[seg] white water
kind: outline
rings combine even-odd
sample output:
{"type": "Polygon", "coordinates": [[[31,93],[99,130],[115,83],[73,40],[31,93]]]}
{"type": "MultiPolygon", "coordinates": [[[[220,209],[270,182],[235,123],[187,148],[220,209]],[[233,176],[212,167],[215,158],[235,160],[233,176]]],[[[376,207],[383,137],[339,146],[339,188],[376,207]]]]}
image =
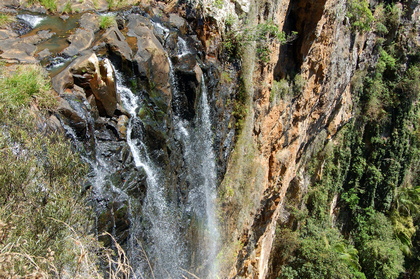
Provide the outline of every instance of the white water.
{"type": "MultiPolygon", "coordinates": [[[[137,116],[136,111],[139,106],[139,98],[128,88],[122,84],[122,78],[120,74],[116,72],[117,82],[117,90],[120,95],[124,106],[129,112],[131,116],[129,122],[127,130],[127,141],[133,156],[136,167],[144,169],[147,176],[147,194],[142,209],[142,217],[145,221],[150,223],[150,228],[147,233],[152,242],[146,244],[153,247],[148,256],[153,265],[153,273],[156,278],[167,278],[168,274],[172,274],[173,278],[180,278],[180,274],[186,263],[186,256],[184,250],[184,240],[180,236],[177,219],[177,209],[174,204],[166,199],[162,179],[159,175],[160,170],[155,165],[149,156],[146,145],[139,139],[133,139],[131,135],[134,127],[133,123],[140,120],[137,116]]],[[[136,277],[140,277],[144,274],[150,272],[149,264],[136,262],[136,258],[131,260],[135,270],[136,277]]],[[[141,233],[138,218],[134,217],[131,233],[134,238],[141,233]]],[[[133,257],[137,255],[132,253],[133,257]]]]}
{"type": "Polygon", "coordinates": [[[16,17],[18,18],[25,21],[26,22],[33,28],[34,28],[42,22],[45,18],[46,17],[36,16],[38,15],[21,14],[16,17]]]}
{"type": "Polygon", "coordinates": [[[157,33],[163,36],[165,40],[166,40],[170,33],[170,30],[164,26],[160,23],[159,22],[151,21],[153,26],[157,33]]]}
{"type": "Polygon", "coordinates": [[[188,47],[186,42],[182,37],[178,37],[178,43],[177,41],[178,51],[178,56],[182,57],[183,56],[188,55],[186,54],[191,54],[191,52],[188,47]]]}
{"type": "MultiPolygon", "coordinates": [[[[219,247],[219,235],[215,204],[216,200],[216,187],[217,175],[215,159],[215,154],[213,148],[213,133],[211,129],[210,106],[209,108],[207,88],[204,77],[202,75],[201,91],[196,116],[192,124],[178,116],[174,119],[176,130],[176,135],[183,144],[184,150],[183,156],[185,161],[188,174],[187,179],[191,186],[191,189],[188,196],[187,208],[187,212],[194,215],[198,218],[198,222],[202,224],[198,234],[200,239],[196,248],[200,265],[204,267],[208,271],[203,275],[207,278],[215,278],[218,273],[217,255],[219,247]]],[[[173,87],[173,95],[179,94],[173,74],[172,63],[170,63],[171,69],[171,76],[173,87]]]]}

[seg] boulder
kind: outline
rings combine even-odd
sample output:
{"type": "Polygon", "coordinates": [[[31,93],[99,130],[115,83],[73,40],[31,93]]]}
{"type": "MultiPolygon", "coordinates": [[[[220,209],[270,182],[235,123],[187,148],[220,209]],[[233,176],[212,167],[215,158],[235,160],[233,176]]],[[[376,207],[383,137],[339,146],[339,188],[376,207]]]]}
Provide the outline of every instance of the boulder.
{"type": "Polygon", "coordinates": [[[115,81],[113,67],[108,59],[103,60],[99,61],[99,70],[98,74],[94,76],[95,78],[91,79],[89,83],[97,102],[98,107],[101,111],[100,105],[105,111],[107,116],[113,116],[117,106],[118,98],[115,81]]]}
{"type": "Polygon", "coordinates": [[[59,94],[63,94],[67,88],[72,88],[77,85],[84,89],[87,98],[88,97],[93,94],[95,98],[95,102],[100,115],[112,117],[116,109],[118,101],[113,69],[108,59],[106,59],[99,61],[96,55],[89,51],[88,53],[78,58],[59,74],[52,78],[52,83],[53,87],[59,94]]]}
{"type": "Polygon", "coordinates": [[[41,60],[48,57],[49,56],[51,56],[51,52],[47,49],[45,49],[43,50],[38,53],[37,54],[36,56],[41,60]]]}
{"type": "Polygon", "coordinates": [[[147,77],[150,83],[159,94],[158,98],[160,99],[169,107],[171,101],[170,80],[170,65],[165,50],[153,33],[146,25],[141,16],[133,15],[129,17],[128,30],[127,36],[132,36],[137,38],[137,52],[132,60],[138,65],[138,70],[141,76],[147,77]]]}
{"type": "Polygon", "coordinates": [[[100,47],[99,46],[104,43],[107,47],[107,50],[109,50],[114,54],[115,54],[123,60],[131,60],[132,56],[132,50],[127,42],[125,36],[115,27],[111,27],[113,28],[110,28],[103,34],[101,38],[96,45],[96,47],[100,47]]]}
{"type": "Polygon", "coordinates": [[[187,21],[183,18],[176,14],[170,14],[169,17],[169,21],[171,25],[171,26],[176,28],[184,35],[186,35],[188,32],[188,25],[187,21]]]}
{"type": "Polygon", "coordinates": [[[59,114],[63,116],[62,118],[66,125],[73,129],[76,134],[78,138],[88,138],[88,122],[86,116],[88,111],[83,107],[83,103],[80,97],[74,95],[69,93],[63,94],[60,100],[59,105],[57,110],[59,114]]]}
{"type": "Polygon", "coordinates": [[[69,36],[68,41],[70,42],[70,46],[69,46],[61,52],[68,56],[72,56],[76,55],[89,48],[91,45],[94,39],[94,32],[91,30],[87,30],[82,28],[78,28],[75,33],[69,36]]]}
{"type": "Polygon", "coordinates": [[[98,31],[99,31],[99,17],[97,14],[91,13],[84,13],[81,17],[79,23],[80,23],[80,27],[86,30],[90,30],[94,32],[94,33],[98,31]]]}

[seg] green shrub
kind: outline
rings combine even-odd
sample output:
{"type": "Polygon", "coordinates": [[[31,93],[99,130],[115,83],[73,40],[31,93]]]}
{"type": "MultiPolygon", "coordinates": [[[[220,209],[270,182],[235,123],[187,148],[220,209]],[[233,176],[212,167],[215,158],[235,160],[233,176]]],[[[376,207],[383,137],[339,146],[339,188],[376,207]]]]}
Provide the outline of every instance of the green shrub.
{"type": "Polygon", "coordinates": [[[111,15],[103,15],[102,17],[101,15],[99,21],[100,19],[99,27],[102,29],[106,29],[113,26],[116,26],[116,23],[115,16],[111,15]]]}
{"type": "Polygon", "coordinates": [[[281,270],[280,279],[292,279],[305,278],[312,279],[324,278],[328,279],[339,278],[357,278],[364,279],[366,278],[360,270],[360,266],[358,260],[358,252],[352,245],[348,245],[341,237],[339,231],[335,229],[327,228],[314,219],[308,218],[304,228],[300,229],[299,238],[287,236],[291,234],[287,229],[282,229],[277,232],[280,236],[284,253],[288,255],[281,257],[288,263],[282,266],[281,270]]]}
{"type": "Polygon", "coordinates": [[[277,104],[280,99],[283,99],[290,94],[290,88],[289,83],[286,79],[282,79],[278,81],[274,80],[273,83],[273,85],[270,94],[270,103],[275,104],[277,104]]]}
{"type": "Polygon", "coordinates": [[[52,110],[56,105],[49,89],[48,80],[39,66],[23,66],[11,67],[0,66],[0,87],[2,88],[0,96],[0,134],[1,142],[0,157],[2,161],[0,168],[0,278],[59,278],[63,277],[82,278],[100,278],[98,263],[101,248],[95,237],[87,234],[93,225],[92,210],[86,206],[85,197],[80,193],[88,167],[81,160],[79,155],[73,152],[69,142],[64,139],[63,135],[44,131],[37,125],[36,120],[48,116],[46,109],[52,110]]]}
{"type": "Polygon", "coordinates": [[[295,97],[301,94],[306,82],[300,74],[296,74],[292,82],[286,79],[281,79],[278,81],[273,80],[273,85],[270,94],[270,103],[275,104],[277,104],[280,99],[284,99],[290,97],[295,97]]]}
{"type": "Polygon", "coordinates": [[[398,278],[399,274],[404,271],[404,257],[397,241],[394,237],[392,224],[385,215],[375,212],[375,213],[367,215],[367,217],[362,217],[359,227],[359,231],[357,239],[357,247],[359,247],[360,255],[360,262],[363,270],[368,278],[377,279],[383,278],[390,279],[398,278]]]}
{"type": "Polygon", "coordinates": [[[280,31],[278,25],[271,22],[265,22],[267,23],[257,25],[253,27],[240,30],[231,30],[227,32],[224,37],[223,45],[226,52],[230,55],[238,55],[241,48],[248,44],[255,42],[256,44],[256,49],[258,60],[264,63],[269,62],[269,53],[270,55],[269,47],[271,43],[276,42],[283,44],[287,42],[289,38],[294,37],[298,33],[294,32],[288,38],[286,35],[283,31],[280,31]]]}
{"type": "Polygon", "coordinates": [[[347,15],[349,17],[351,25],[353,30],[356,30],[360,32],[369,31],[371,27],[371,25],[374,20],[371,10],[369,8],[369,4],[367,0],[348,0],[347,15]]]}

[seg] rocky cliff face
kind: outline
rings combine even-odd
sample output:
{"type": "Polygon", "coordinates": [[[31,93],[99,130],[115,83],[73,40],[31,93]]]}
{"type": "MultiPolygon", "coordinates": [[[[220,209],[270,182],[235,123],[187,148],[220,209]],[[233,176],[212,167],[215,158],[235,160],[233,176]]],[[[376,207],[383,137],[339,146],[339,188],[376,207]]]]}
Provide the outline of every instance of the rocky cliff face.
{"type": "MultiPolygon", "coordinates": [[[[374,66],[378,58],[375,48],[378,38],[374,32],[355,32],[348,17],[349,1],[323,1],[315,3],[311,1],[301,0],[299,1],[256,1],[251,5],[254,10],[247,14],[249,20],[253,25],[274,22],[287,34],[297,31],[298,37],[287,43],[270,45],[270,57],[267,62],[254,65],[245,58],[243,67],[250,67],[246,78],[252,80],[248,86],[250,116],[246,120],[247,122],[233,154],[222,187],[225,194],[222,198],[222,208],[229,213],[229,219],[240,221],[224,223],[225,235],[231,236],[229,249],[235,249],[233,264],[226,265],[225,273],[230,267],[229,278],[276,278],[279,273],[272,271],[273,259],[279,251],[272,250],[278,224],[287,224],[293,229],[290,213],[286,207],[286,201],[292,201],[298,207],[303,204],[311,182],[307,170],[307,165],[310,161],[325,144],[334,140],[336,133],[353,118],[356,112],[352,90],[353,80],[356,72],[374,66]],[[295,92],[280,99],[276,95],[287,86],[295,86],[295,92]]],[[[418,5],[407,3],[405,7],[415,7],[416,12],[407,12],[406,31],[415,25],[418,5]]],[[[335,211],[336,202],[331,201],[331,212],[335,211]]],[[[415,38],[418,49],[418,33],[415,38]]]]}
{"type": "Polygon", "coordinates": [[[271,46],[272,53],[269,62],[256,67],[251,73],[254,89],[251,108],[254,112],[254,117],[250,120],[252,129],[249,133],[249,144],[254,146],[255,167],[259,168],[258,179],[254,185],[247,185],[255,196],[252,215],[242,230],[236,230],[236,238],[240,240],[242,247],[230,276],[241,278],[263,278],[267,276],[269,259],[277,221],[282,213],[283,200],[287,191],[296,191],[295,195],[304,196],[306,186],[298,171],[308,158],[315,143],[333,137],[338,129],[351,118],[350,81],[358,62],[358,46],[351,44],[352,36],[345,20],[345,1],[327,1],[315,4],[309,1],[277,1],[258,4],[265,9],[257,11],[257,20],[262,23],[269,20],[277,23],[285,32],[298,31],[298,39],[281,46],[275,45],[271,46]],[[299,93],[274,103],[270,95],[274,90],[274,82],[287,77],[292,77],[299,73],[304,81],[299,93]]]}
{"type": "MultiPolygon", "coordinates": [[[[92,188],[93,194],[92,202],[97,212],[97,230],[111,233],[129,252],[136,274],[154,274],[161,279],[169,269],[175,277],[188,276],[191,272],[207,279],[217,273],[223,278],[276,278],[280,273],[275,242],[279,223],[294,230],[299,225],[288,206],[291,202],[298,208],[305,207],[306,198],[313,179],[308,173],[308,164],[328,142],[336,142],[337,133],[356,116],[358,99],[354,92],[354,82],[359,73],[375,67],[380,56],[377,41],[381,39],[377,29],[368,32],[355,28],[354,20],[349,14],[349,1],[339,0],[255,1],[206,1],[145,3],[116,13],[116,22],[110,27],[99,27],[99,17],[107,16],[89,12],[72,16],[68,19],[31,13],[29,18],[69,24],[70,37],[56,45],[53,24],[35,25],[19,14],[19,23],[1,31],[0,56],[9,63],[34,63],[40,61],[51,71],[53,89],[58,93],[60,105],[56,113],[67,133],[92,168],[90,181],[85,190],[92,188]],[[215,193],[204,190],[196,185],[203,185],[217,192],[217,203],[213,205],[215,193]],[[273,33],[286,35],[284,40],[272,38],[273,33]]],[[[409,48],[418,48],[418,4],[409,2],[401,4],[404,12],[401,31],[389,30],[395,36],[403,37],[409,48]]],[[[334,199],[326,201],[332,215],[338,216],[337,197],[334,193],[334,199]]],[[[323,166],[315,170],[317,176],[322,177],[323,166]]],[[[106,244],[110,246],[110,238],[102,237],[106,244]]],[[[88,2],[81,10],[90,10],[88,2]]]]}

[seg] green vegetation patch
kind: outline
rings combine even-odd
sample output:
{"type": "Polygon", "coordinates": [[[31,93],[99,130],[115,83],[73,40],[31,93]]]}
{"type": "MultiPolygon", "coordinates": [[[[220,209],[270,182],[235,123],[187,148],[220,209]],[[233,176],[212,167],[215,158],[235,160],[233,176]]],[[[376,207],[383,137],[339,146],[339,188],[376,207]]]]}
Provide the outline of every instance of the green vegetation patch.
{"type": "Polygon", "coordinates": [[[116,21],[115,16],[111,15],[102,15],[104,16],[100,16],[99,21],[99,27],[102,29],[106,29],[117,25],[116,21]]]}
{"type": "Polygon", "coordinates": [[[265,63],[269,62],[270,54],[269,46],[275,42],[282,44],[294,40],[298,35],[295,31],[288,35],[279,29],[278,25],[270,21],[247,28],[241,29],[230,29],[235,25],[229,20],[226,25],[227,31],[224,37],[223,47],[226,52],[230,57],[236,57],[240,54],[244,47],[252,43],[256,43],[256,48],[257,56],[259,61],[265,63]]]}
{"type": "Polygon", "coordinates": [[[0,28],[2,28],[6,26],[8,24],[14,21],[16,19],[13,16],[5,14],[0,14],[0,28]]]}
{"type": "Polygon", "coordinates": [[[57,10],[57,0],[29,0],[27,1],[29,5],[32,5],[37,3],[43,6],[47,9],[54,12],[55,11],[57,10]]]}
{"type": "Polygon", "coordinates": [[[369,31],[371,28],[371,24],[373,23],[374,19],[372,12],[369,7],[369,4],[367,0],[349,0],[347,4],[347,15],[350,21],[353,30],[356,30],[360,32],[369,31]]]}
{"type": "Polygon", "coordinates": [[[91,209],[87,207],[81,191],[87,171],[87,166],[72,149],[69,143],[60,133],[47,131],[37,124],[44,121],[57,106],[49,85],[49,81],[40,66],[23,65],[15,67],[0,66],[0,123],[0,157],[2,161],[0,168],[0,278],[59,278],[68,276],[74,278],[100,278],[97,253],[103,251],[95,237],[87,233],[92,227],[91,209]]]}

